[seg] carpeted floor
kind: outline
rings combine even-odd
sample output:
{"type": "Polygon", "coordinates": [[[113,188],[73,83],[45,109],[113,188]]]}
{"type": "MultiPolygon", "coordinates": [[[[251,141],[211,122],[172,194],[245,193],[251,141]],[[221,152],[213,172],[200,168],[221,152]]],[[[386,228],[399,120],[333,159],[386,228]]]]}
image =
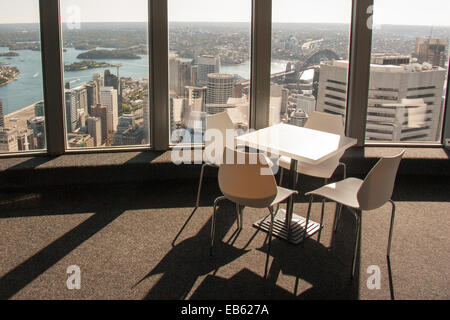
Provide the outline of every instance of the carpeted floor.
{"type": "MultiPolygon", "coordinates": [[[[352,282],[349,278],[354,240],[355,225],[350,212],[345,211],[334,240],[331,232],[335,205],[329,202],[326,207],[325,224],[319,243],[316,236],[296,247],[276,238],[272,244],[268,279],[263,278],[266,259],[266,234],[253,228],[252,223],[267,214],[265,210],[246,209],[244,213],[244,229],[236,233],[236,217],[232,203],[223,203],[218,211],[215,256],[209,255],[212,202],[219,193],[216,181],[205,181],[201,206],[179,235],[179,233],[192,211],[195,200],[197,181],[171,181],[155,185],[88,186],[61,190],[47,190],[35,196],[21,198],[16,195],[3,195],[4,200],[17,198],[17,202],[5,201],[0,205],[0,299],[264,299],[450,299],[450,293],[450,201],[450,189],[447,177],[399,177],[394,196],[397,208],[390,268],[386,259],[386,252],[391,209],[389,204],[378,210],[364,213],[363,218],[362,240],[359,252],[356,278],[352,282]],[[68,278],[67,267],[78,265],[81,271],[81,290],[68,290],[66,284],[68,278]],[[381,272],[381,289],[369,289],[367,283],[373,273],[367,273],[369,266],[377,266],[381,272]]],[[[302,178],[300,186],[302,193],[319,186],[320,181],[302,178]]],[[[300,195],[296,200],[295,212],[304,214],[307,207],[306,199],[300,195]]],[[[315,202],[312,219],[318,221],[320,213],[320,202],[315,202]]]]}

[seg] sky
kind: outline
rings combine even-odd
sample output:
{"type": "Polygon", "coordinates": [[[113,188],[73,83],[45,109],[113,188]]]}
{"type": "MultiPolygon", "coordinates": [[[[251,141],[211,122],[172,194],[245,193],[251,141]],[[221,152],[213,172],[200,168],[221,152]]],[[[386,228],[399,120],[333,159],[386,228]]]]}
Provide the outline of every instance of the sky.
{"type": "MultiPolygon", "coordinates": [[[[450,0],[375,0],[374,19],[374,24],[427,25],[431,26],[450,25],[450,0]]],[[[61,0],[61,10],[63,18],[63,22],[77,19],[82,22],[112,22],[147,21],[147,0],[61,0]]],[[[200,21],[235,22],[249,22],[251,14],[251,0],[169,0],[169,21],[200,21]]],[[[349,23],[351,14],[351,0],[273,0],[273,22],[292,22],[303,23],[316,22],[349,23]]],[[[38,0],[15,0],[0,2],[0,23],[25,23],[38,22],[38,0]]]]}

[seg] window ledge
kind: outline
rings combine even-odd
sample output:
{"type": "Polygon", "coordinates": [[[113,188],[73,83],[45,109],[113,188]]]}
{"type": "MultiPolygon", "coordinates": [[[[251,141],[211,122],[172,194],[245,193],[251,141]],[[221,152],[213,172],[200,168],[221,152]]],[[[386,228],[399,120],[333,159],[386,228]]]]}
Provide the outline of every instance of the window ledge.
{"type": "MultiPolygon", "coordinates": [[[[119,183],[133,183],[180,179],[198,179],[201,165],[182,165],[178,166],[172,163],[170,151],[160,152],[145,151],[143,152],[132,152],[69,154],[57,157],[43,156],[37,156],[6,158],[0,160],[0,183],[3,189],[22,189],[90,184],[119,183]]],[[[398,174],[407,175],[450,175],[449,157],[450,151],[442,148],[406,148],[406,152],[398,174]]],[[[343,162],[347,163],[349,176],[364,176],[372,167],[380,157],[397,154],[404,148],[380,147],[367,147],[365,148],[353,148],[347,151],[343,158],[343,162]]],[[[215,178],[218,173],[214,170],[206,170],[205,177],[215,178]]]]}

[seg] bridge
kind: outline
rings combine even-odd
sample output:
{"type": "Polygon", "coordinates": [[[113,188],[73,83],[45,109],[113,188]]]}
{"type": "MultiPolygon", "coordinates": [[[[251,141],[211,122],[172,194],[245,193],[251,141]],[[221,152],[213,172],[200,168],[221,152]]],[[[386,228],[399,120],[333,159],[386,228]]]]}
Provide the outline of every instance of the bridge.
{"type": "MultiPolygon", "coordinates": [[[[320,62],[330,60],[337,60],[340,58],[334,51],[327,49],[317,50],[313,52],[306,56],[302,59],[303,63],[299,61],[299,62],[293,65],[293,69],[272,74],[271,75],[271,81],[281,79],[287,76],[293,75],[297,75],[299,76],[305,71],[316,65],[320,64],[320,62]]],[[[244,80],[236,82],[241,85],[246,86],[250,85],[250,80],[244,80]]]]}

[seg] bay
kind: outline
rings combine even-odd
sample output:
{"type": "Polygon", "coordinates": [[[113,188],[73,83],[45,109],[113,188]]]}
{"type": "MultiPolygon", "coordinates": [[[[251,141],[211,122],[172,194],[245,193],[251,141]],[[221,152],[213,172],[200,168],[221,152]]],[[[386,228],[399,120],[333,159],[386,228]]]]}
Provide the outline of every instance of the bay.
{"type": "MultiPolygon", "coordinates": [[[[0,57],[0,62],[8,63],[11,66],[16,66],[20,71],[18,79],[4,86],[0,87],[0,97],[3,101],[3,113],[6,115],[37,102],[43,100],[43,87],[41,53],[37,51],[24,50],[16,51],[21,55],[8,59],[5,57],[0,57]]],[[[114,64],[121,64],[120,73],[120,77],[141,78],[148,78],[149,59],[147,55],[142,55],[140,60],[112,59],[102,59],[98,61],[114,64]]],[[[65,82],[70,82],[71,87],[76,87],[91,80],[94,73],[103,73],[105,69],[110,69],[111,73],[116,74],[116,68],[114,67],[68,72],[63,73],[65,82]]],[[[248,61],[239,65],[221,65],[221,73],[226,73],[239,75],[242,79],[249,79],[250,73],[250,62],[248,61]]],[[[70,64],[81,61],[77,56],[85,51],[72,48],[67,48],[63,54],[64,64],[70,64]]],[[[275,73],[285,70],[287,61],[272,61],[272,72],[275,73]]],[[[9,48],[0,47],[0,52],[7,52],[9,48]]]]}

